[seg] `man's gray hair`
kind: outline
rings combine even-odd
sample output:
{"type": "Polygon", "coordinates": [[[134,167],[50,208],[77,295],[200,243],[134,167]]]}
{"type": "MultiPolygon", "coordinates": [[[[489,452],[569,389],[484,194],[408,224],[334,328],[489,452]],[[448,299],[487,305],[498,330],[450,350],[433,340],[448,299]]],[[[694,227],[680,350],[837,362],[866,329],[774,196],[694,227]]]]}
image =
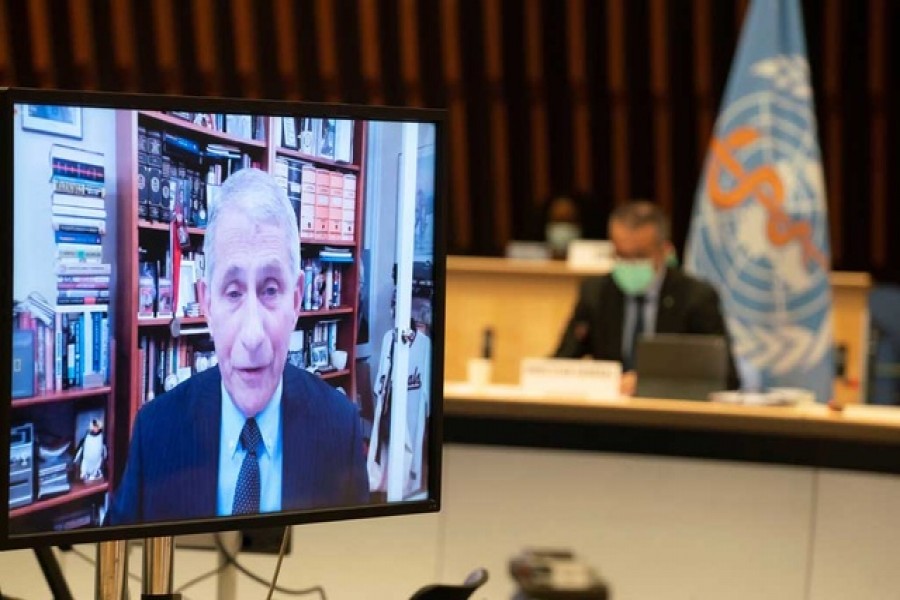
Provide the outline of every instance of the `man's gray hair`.
{"type": "Polygon", "coordinates": [[[632,200],[615,208],[609,218],[609,223],[618,222],[630,229],[634,229],[649,225],[653,226],[658,232],[658,240],[661,244],[670,240],[670,223],[668,218],[658,205],[648,200],[632,200]]]}
{"type": "Polygon", "coordinates": [[[227,178],[221,187],[218,198],[210,211],[204,242],[205,267],[203,277],[208,284],[211,280],[216,261],[215,252],[218,224],[222,215],[232,212],[252,224],[269,224],[278,226],[283,230],[288,249],[290,274],[293,282],[297,281],[300,271],[300,244],[297,217],[285,191],[270,174],[256,168],[247,168],[236,172],[227,178]]]}

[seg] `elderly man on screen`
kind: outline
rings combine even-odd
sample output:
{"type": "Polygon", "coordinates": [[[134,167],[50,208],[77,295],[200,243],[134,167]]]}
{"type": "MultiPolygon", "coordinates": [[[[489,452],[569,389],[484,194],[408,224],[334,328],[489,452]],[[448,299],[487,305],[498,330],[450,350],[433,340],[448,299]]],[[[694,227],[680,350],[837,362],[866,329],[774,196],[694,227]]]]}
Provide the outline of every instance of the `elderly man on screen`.
{"type": "Polygon", "coordinates": [[[107,520],[111,525],[352,505],[369,501],[364,449],[357,410],[345,396],[314,375],[286,363],[289,338],[300,312],[303,286],[297,220],[285,193],[270,175],[257,169],[244,169],[227,178],[210,216],[204,244],[206,268],[198,291],[218,357],[218,366],[196,375],[141,408],[134,423],[125,472],[114,496],[107,520]]]}
{"type": "MultiPolygon", "coordinates": [[[[718,295],[712,286],[681,271],[674,260],[674,250],[669,239],[670,223],[656,204],[648,201],[633,201],[616,208],[609,217],[608,232],[617,258],[611,274],[585,278],[582,284],[576,305],[555,354],[559,358],[578,358],[588,355],[599,360],[621,361],[623,366],[622,391],[625,395],[634,393],[637,375],[633,369],[638,336],[656,333],[727,335],[718,295]]],[[[733,360],[729,354],[728,387],[739,387],[733,360]]]]}

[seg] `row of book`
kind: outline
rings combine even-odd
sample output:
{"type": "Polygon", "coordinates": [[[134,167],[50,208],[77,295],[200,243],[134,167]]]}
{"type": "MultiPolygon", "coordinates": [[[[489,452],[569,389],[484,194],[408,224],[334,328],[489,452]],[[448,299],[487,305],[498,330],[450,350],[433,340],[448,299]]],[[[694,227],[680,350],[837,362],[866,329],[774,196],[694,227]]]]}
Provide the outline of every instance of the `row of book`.
{"type": "Polygon", "coordinates": [[[166,334],[157,333],[141,335],[139,339],[139,348],[141,371],[141,386],[140,390],[142,403],[151,401],[195,374],[217,365],[218,361],[211,339],[207,336],[183,336],[174,338],[166,334]]]}
{"type": "Polygon", "coordinates": [[[242,139],[262,141],[266,139],[265,122],[266,118],[262,116],[180,111],[168,111],[167,114],[192,124],[207,128],[212,131],[226,133],[234,137],[242,139]]]}
{"type": "MultiPolygon", "coordinates": [[[[318,258],[306,258],[301,261],[304,275],[304,286],[302,304],[303,311],[314,311],[334,309],[342,306],[342,290],[344,275],[342,262],[352,262],[352,258],[348,261],[339,260],[335,261],[320,255],[327,250],[323,248],[318,258]]],[[[351,257],[350,250],[346,249],[346,256],[351,257]]]]}
{"type": "Polygon", "coordinates": [[[105,307],[82,307],[58,306],[49,321],[35,311],[20,308],[15,315],[15,328],[13,332],[13,371],[12,394],[14,398],[24,398],[63,390],[97,388],[108,384],[110,372],[110,319],[105,307]]]}
{"type": "Polygon", "coordinates": [[[288,361],[295,366],[324,373],[336,370],[331,358],[337,347],[339,324],[339,319],[318,320],[314,325],[292,331],[289,342],[288,361]]]}
{"type": "Polygon", "coordinates": [[[205,227],[210,206],[214,202],[215,192],[209,188],[218,186],[234,171],[252,166],[259,167],[259,162],[236,146],[218,143],[202,143],[192,138],[162,130],[155,130],[139,127],[138,134],[138,217],[152,221],[171,222],[180,212],[183,222],[189,226],[205,227]]]}
{"type": "Polygon", "coordinates": [[[281,118],[281,133],[280,146],[288,149],[297,150],[301,153],[311,156],[344,163],[352,163],[353,159],[354,121],[341,119],[328,118],[296,117],[286,116],[281,118]]]}
{"type": "Polygon", "coordinates": [[[146,259],[146,249],[140,248],[139,253],[140,259],[138,265],[138,308],[137,317],[142,318],[169,317],[173,316],[174,304],[174,297],[173,282],[164,265],[170,264],[167,259],[165,263],[146,259]]]}
{"type": "Polygon", "coordinates": [[[355,174],[321,168],[294,158],[279,156],[275,162],[274,177],[285,190],[297,214],[301,240],[330,240],[353,241],[355,231],[357,178],[355,174]]]}

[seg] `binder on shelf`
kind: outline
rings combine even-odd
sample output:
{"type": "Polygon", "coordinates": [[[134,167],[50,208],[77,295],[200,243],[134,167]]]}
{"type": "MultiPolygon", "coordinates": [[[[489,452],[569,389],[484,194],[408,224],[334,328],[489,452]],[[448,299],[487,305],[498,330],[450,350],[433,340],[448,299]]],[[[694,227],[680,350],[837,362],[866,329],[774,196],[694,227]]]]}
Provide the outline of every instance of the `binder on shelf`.
{"type": "Polygon", "coordinates": [[[335,143],[334,160],[339,162],[352,163],[353,157],[352,153],[354,121],[350,120],[337,120],[335,127],[335,143]]]}

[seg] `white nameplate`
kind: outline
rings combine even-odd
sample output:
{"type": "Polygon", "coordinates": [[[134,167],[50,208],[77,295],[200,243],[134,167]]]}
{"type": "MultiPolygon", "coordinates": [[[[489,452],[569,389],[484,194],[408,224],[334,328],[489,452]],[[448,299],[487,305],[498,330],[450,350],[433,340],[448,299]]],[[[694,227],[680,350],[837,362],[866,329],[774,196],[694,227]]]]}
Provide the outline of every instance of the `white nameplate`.
{"type": "Polygon", "coordinates": [[[571,359],[526,358],[522,360],[520,368],[520,386],[529,393],[542,393],[556,396],[560,395],[601,400],[614,400],[620,397],[621,364],[616,361],[602,361],[571,359]]]}
{"type": "Polygon", "coordinates": [[[577,239],[569,243],[567,250],[567,265],[570,269],[581,270],[588,270],[605,273],[612,269],[614,249],[611,242],[606,240],[595,240],[577,239]]]}

